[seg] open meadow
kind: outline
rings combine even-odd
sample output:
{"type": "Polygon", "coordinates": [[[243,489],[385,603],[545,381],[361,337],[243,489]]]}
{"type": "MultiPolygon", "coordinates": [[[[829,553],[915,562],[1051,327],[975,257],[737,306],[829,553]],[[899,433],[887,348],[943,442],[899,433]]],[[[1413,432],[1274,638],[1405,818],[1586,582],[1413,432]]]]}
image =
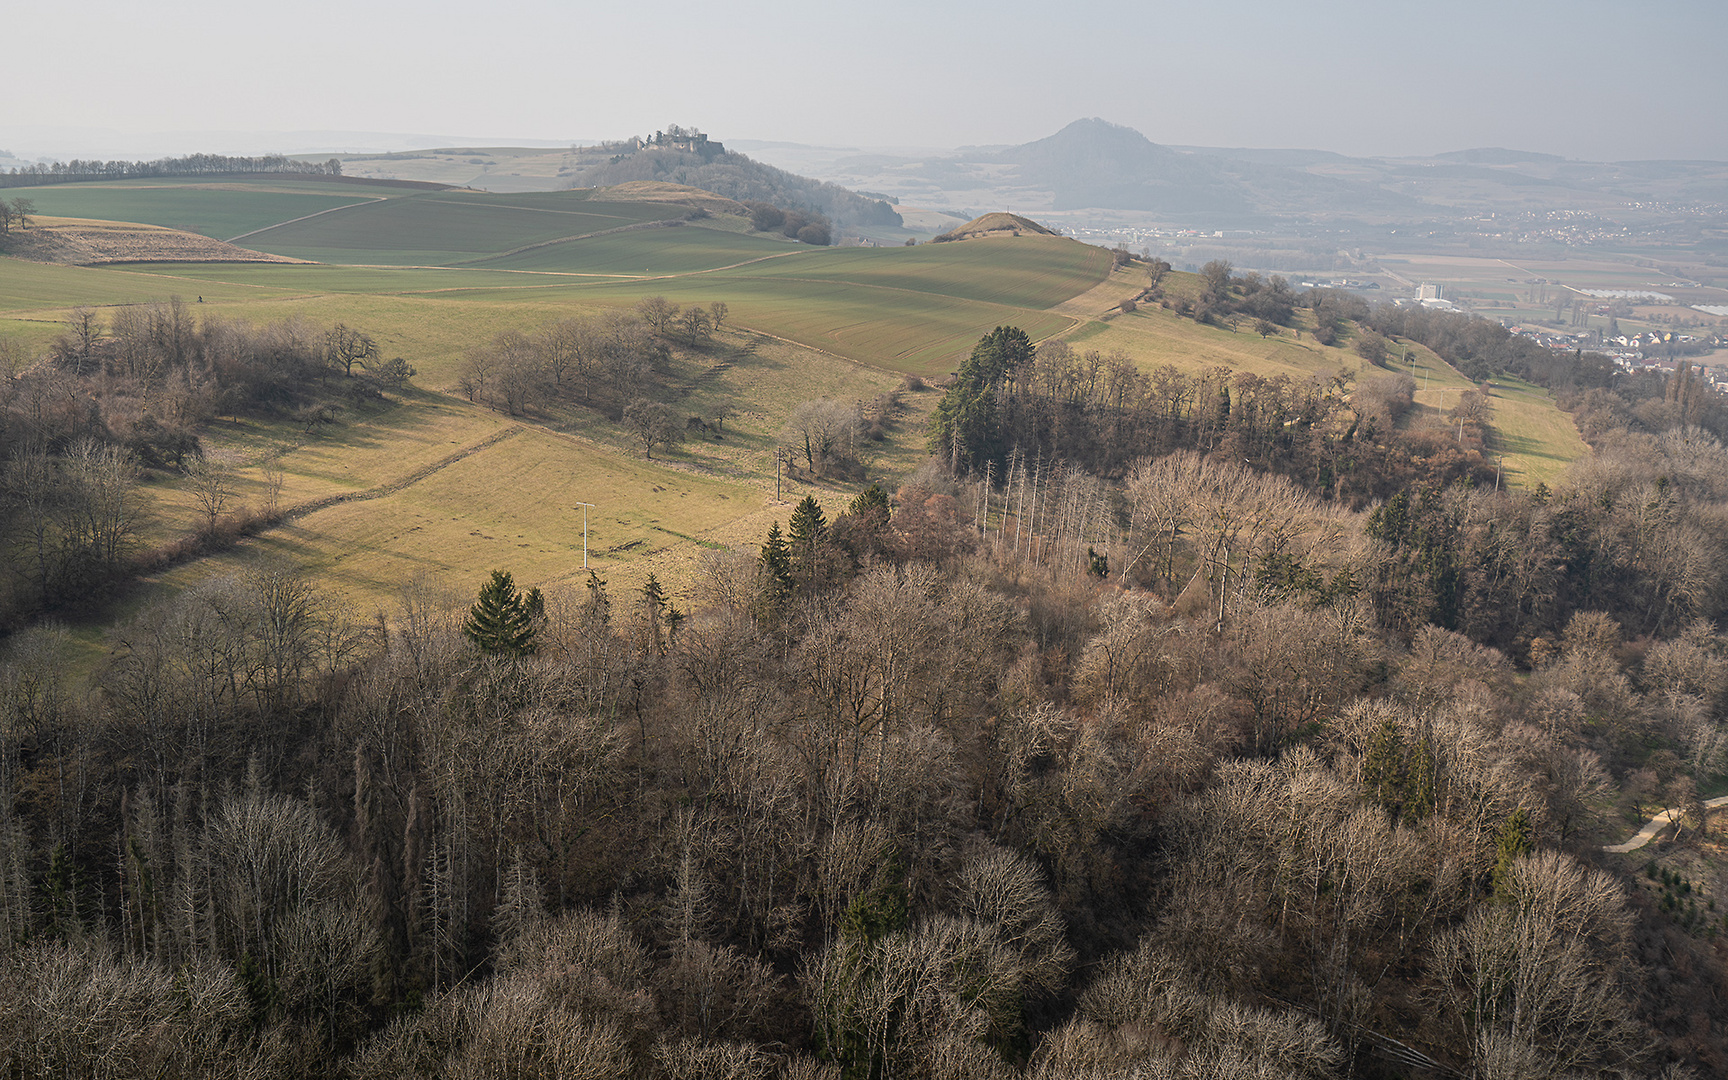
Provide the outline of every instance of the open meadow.
{"type": "MultiPolygon", "coordinates": [[[[816,248],[749,231],[747,219],[722,214],[685,221],[688,208],[663,201],[599,200],[587,192],[484,193],[362,186],[363,199],[328,182],[176,186],[159,182],[41,189],[40,210],[114,221],[121,214],[210,236],[248,232],[241,245],[314,263],[175,262],[80,267],[6,259],[0,279],[0,334],[32,353],[49,347],[75,305],[106,309],[180,299],[201,320],[342,322],[374,336],[381,357],[402,356],[418,370],[413,385],[381,402],[345,409],[334,425],[309,435],[292,422],[221,417],[202,434],[207,456],[229,471],[231,509],[263,507],[276,474],[284,523],[225,551],[165,570],[129,599],[130,608],[204,577],[282,558],[307,568],[357,614],[390,606],[403,579],[425,572],[471,592],[492,568],[510,569],[523,585],[581,586],[581,502],[592,502],[589,561],[619,591],[657,574],[679,598],[692,587],[703,552],[728,545],[748,549],[807,492],[838,512],[860,485],[785,483],[775,503],[776,447],[793,407],[819,397],[891,407],[884,438],[863,448],[864,473],[893,487],[924,460],[928,419],[941,392],[906,390],[905,376],[943,377],[995,326],[1019,326],[1035,341],[1060,336],[1080,350],[1120,351],[1147,368],[1169,363],[1191,373],[1217,364],[1269,377],[1352,379],[1365,363],[1348,346],[1320,347],[1307,312],[1274,336],[1194,322],[1153,304],[1122,314],[1116,304],[1145,286],[1142,268],[1113,269],[1109,252],[1056,236],[1016,236],[891,248],[816,248]],[[726,304],[725,326],[704,345],[674,348],[660,389],[680,415],[724,419],[723,433],[699,433],[646,459],[626,429],[591,410],[552,406],[511,417],[468,402],[455,392],[466,357],[504,331],[531,331],[572,316],[628,309],[654,295],[679,305],[726,304]]],[[[1505,453],[1506,483],[1551,482],[1581,447],[1570,421],[1535,387],[1496,383],[1493,449],[1505,453]]],[[[157,474],[146,486],[152,509],[144,540],[159,545],[196,530],[202,512],[185,479],[157,474]]],[[[1415,350],[1418,416],[1443,412],[1445,393],[1471,384],[1423,349],[1415,350]]],[[[1201,286],[1195,275],[1171,273],[1165,295],[1192,299],[1201,286]]]]}

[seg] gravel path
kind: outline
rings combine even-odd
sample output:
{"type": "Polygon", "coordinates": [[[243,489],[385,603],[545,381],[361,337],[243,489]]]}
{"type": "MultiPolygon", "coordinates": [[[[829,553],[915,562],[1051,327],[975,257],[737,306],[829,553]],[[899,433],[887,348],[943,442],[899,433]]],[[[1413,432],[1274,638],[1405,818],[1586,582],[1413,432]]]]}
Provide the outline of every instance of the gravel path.
{"type": "MultiPolygon", "coordinates": [[[[1651,819],[1647,824],[1628,840],[1620,844],[1603,846],[1605,851],[1615,853],[1627,853],[1643,847],[1677,818],[1681,816],[1682,810],[1667,810],[1651,819]]],[[[1708,809],[1714,809],[1728,804],[1728,795],[1705,800],[1704,806],[1708,809]]]]}

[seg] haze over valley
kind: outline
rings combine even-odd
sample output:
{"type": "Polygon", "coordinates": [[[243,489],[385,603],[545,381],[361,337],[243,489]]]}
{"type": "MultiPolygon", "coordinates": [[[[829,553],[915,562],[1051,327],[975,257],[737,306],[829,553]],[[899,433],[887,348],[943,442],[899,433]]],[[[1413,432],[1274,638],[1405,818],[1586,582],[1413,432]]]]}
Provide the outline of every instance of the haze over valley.
{"type": "Polygon", "coordinates": [[[198,1],[154,10],[101,2],[8,14],[15,96],[0,126],[0,1068],[3,1078],[861,1080],[1704,1080],[1728,1063],[1728,131],[1719,3],[1143,4],[614,5],[309,3],[273,12],[198,1]]]}

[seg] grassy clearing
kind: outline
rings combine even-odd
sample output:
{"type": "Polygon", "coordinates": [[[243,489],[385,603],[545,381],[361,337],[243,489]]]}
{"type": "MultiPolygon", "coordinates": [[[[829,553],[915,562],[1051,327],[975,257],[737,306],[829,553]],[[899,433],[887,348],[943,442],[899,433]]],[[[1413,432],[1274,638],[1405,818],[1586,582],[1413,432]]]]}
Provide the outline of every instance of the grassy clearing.
{"type": "MultiPolygon", "coordinates": [[[[165,573],[148,590],[156,597],[212,574],[234,573],[259,559],[289,559],[362,610],[389,603],[399,582],[419,570],[476,581],[493,565],[512,569],[525,584],[569,583],[580,577],[580,514],[572,535],[554,507],[566,499],[598,503],[605,512],[591,517],[592,560],[615,585],[632,588],[654,572],[677,593],[689,589],[703,548],[721,545],[758,546],[771,520],[785,521],[795,501],[811,493],[836,513],[861,484],[804,484],[785,480],[782,503],[774,503],[774,447],[788,415],[802,401],[823,397],[869,402],[899,383],[899,377],[742,331],[725,331],[714,350],[678,356],[672,373],[675,407],[694,416],[725,415],[723,438],[695,437],[644,460],[634,438],[590,411],[573,409],[517,420],[427,391],[411,391],[400,400],[342,417],[339,425],[311,438],[289,423],[225,419],[206,432],[207,453],[232,471],[235,508],[264,506],[266,464],[283,470],[283,508],[346,499],[293,519],[235,549],[165,573]]],[[[869,446],[868,473],[892,486],[924,461],[924,431],[938,392],[909,393],[886,441],[869,446]]],[[[185,480],[166,476],[145,486],[154,511],[145,542],[163,543],[197,529],[201,512],[185,480]]]]}
{"type": "MultiPolygon", "coordinates": [[[[339,414],[337,424],[311,436],[290,421],[232,417],[217,419],[201,437],[208,457],[230,471],[233,494],[232,511],[243,506],[259,509],[265,504],[265,468],[271,464],[283,470],[283,482],[279,505],[286,508],[383,487],[493,436],[512,425],[504,418],[427,391],[411,390],[396,400],[339,414]]],[[[181,477],[157,477],[148,487],[152,504],[147,542],[161,542],[196,530],[201,516],[188,485],[181,477]]]]}
{"type": "MultiPolygon", "coordinates": [[[[359,617],[392,605],[401,584],[421,572],[442,577],[459,592],[470,596],[492,568],[508,569],[525,585],[582,584],[582,514],[575,501],[596,503],[589,520],[590,564],[616,588],[629,589],[655,572],[681,592],[687,590],[698,554],[719,535],[747,542],[769,521],[771,495],[745,484],[605,452],[582,440],[528,427],[400,488],[374,498],[344,502],[291,520],[224,553],[178,567],[151,580],[137,604],[161,598],[208,577],[239,572],[252,565],[278,560],[295,565],[341,598],[345,609],[359,617]]],[[[299,467],[290,453],[283,465],[299,467]]]]}
{"type": "Polygon", "coordinates": [[[1504,455],[1506,483],[1531,489],[1539,482],[1553,487],[1571,462],[1589,453],[1570,416],[1558,409],[1548,391],[1520,380],[1498,377],[1493,382],[1492,396],[1495,411],[1492,422],[1491,450],[1504,455]]]}
{"type": "MultiPolygon", "coordinates": [[[[1488,426],[1488,454],[1504,459],[1502,483],[1509,487],[1533,488],[1538,482],[1553,485],[1571,462],[1589,453],[1571,418],[1554,404],[1551,393],[1525,381],[1502,376],[1492,379],[1491,398],[1494,412],[1488,426]]],[[[1446,423],[1446,415],[1457,403],[1460,393],[1478,386],[1423,347],[1411,346],[1416,387],[1416,407],[1405,418],[1402,425],[1446,423]]]]}
{"type": "MultiPolygon", "coordinates": [[[[730,330],[719,335],[717,348],[677,357],[671,377],[676,387],[671,403],[682,413],[712,421],[723,415],[722,438],[700,434],[658,454],[682,466],[686,465],[772,490],[775,478],[774,450],[790,413],[802,402],[823,398],[858,403],[865,408],[903,382],[898,374],[856,364],[748,331],[730,330]]],[[[939,390],[902,393],[902,412],[889,423],[889,436],[883,442],[866,444],[863,460],[868,476],[894,483],[923,463],[926,430],[939,390]]],[[[584,412],[553,423],[627,456],[640,455],[640,446],[631,435],[584,412]]],[[[824,487],[787,484],[786,492],[817,493],[824,487]]],[[[831,487],[849,493],[861,485],[840,483],[831,487]]]]}

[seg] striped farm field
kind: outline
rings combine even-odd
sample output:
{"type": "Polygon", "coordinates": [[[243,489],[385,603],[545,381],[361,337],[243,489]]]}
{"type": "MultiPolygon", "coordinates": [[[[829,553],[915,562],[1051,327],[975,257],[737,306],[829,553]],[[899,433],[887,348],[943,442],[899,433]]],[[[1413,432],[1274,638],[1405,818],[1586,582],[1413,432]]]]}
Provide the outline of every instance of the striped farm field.
{"type": "Polygon", "coordinates": [[[704,272],[754,260],[794,256],[812,251],[808,248],[782,241],[701,227],[647,228],[557,241],[499,256],[474,261],[467,265],[495,269],[633,277],[704,272]]]}
{"type": "MultiPolygon", "coordinates": [[[[881,368],[929,377],[951,370],[980,337],[998,325],[1019,325],[1037,339],[1054,335],[1076,324],[1067,316],[1006,301],[1087,290],[1095,283],[1084,258],[1059,289],[1062,262],[1039,244],[994,251],[979,272],[983,285],[950,284],[937,280],[921,249],[861,250],[797,249],[771,241],[696,228],[629,232],[600,240],[656,238],[660,256],[697,266],[718,264],[732,267],[708,272],[693,270],[626,280],[476,269],[378,268],[236,264],[168,264],[80,270],[15,262],[25,287],[0,286],[0,312],[52,327],[74,303],[136,303],[203,296],[200,314],[267,323],[294,316],[365,327],[391,355],[402,354],[423,371],[425,385],[445,386],[464,352],[502,330],[533,327],[594,308],[629,308],[645,296],[662,295],[679,304],[727,303],[732,323],[881,368]],[[884,285],[886,255],[903,253],[910,271],[929,282],[925,289],[884,285]],[[1022,258],[1041,284],[1015,292],[1016,260],[1022,258]],[[761,269],[796,262],[812,269],[810,274],[762,274],[761,269]],[[996,302],[945,295],[943,289],[1007,297],[996,302]],[[847,280],[852,268],[864,282],[847,280]]],[[[956,281],[965,277],[965,264],[943,252],[940,263],[956,281]]]]}
{"type": "Polygon", "coordinates": [[[289,222],[246,236],[246,246],[276,254],[322,262],[374,265],[442,265],[510,252],[524,247],[644,222],[682,216],[683,208],[652,204],[587,201],[585,192],[557,193],[569,196],[561,204],[550,199],[524,201],[522,196],[459,192],[427,192],[400,199],[376,201],[301,220],[289,222]]]}
{"type": "Polygon", "coordinates": [[[233,179],[220,181],[139,180],[67,184],[15,189],[12,194],[30,199],[41,215],[144,223],[179,229],[225,240],[276,224],[344,206],[361,205],[414,192],[412,188],[384,185],[357,186],[334,181],[233,179]]]}
{"type": "Polygon", "coordinates": [[[1087,322],[1063,337],[1076,349],[1124,353],[1145,369],[1168,364],[1190,373],[1221,365],[1270,378],[1281,375],[1296,379],[1331,376],[1360,369],[1365,361],[1349,350],[1318,345],[1308,333],[1298,340],[1287,327],[1264,339],[1245,326],[1240,330],[1202,325],[1159,307],[1144,304],[1136,311],[1087,322]]]}
{"type": "Polygon", "coordinates": [[[1105,250],[1055,236],[992,237],[958,243],[920,245],[915,248],[846,248],[821,252],[816,258],[785,261],[751,267],[743,271],[755,276],[841,282],[873,289],[910,291],[1040,310],[1056,306],[1102,282],[1110,273],[1111,257],[1105,250]]]}

